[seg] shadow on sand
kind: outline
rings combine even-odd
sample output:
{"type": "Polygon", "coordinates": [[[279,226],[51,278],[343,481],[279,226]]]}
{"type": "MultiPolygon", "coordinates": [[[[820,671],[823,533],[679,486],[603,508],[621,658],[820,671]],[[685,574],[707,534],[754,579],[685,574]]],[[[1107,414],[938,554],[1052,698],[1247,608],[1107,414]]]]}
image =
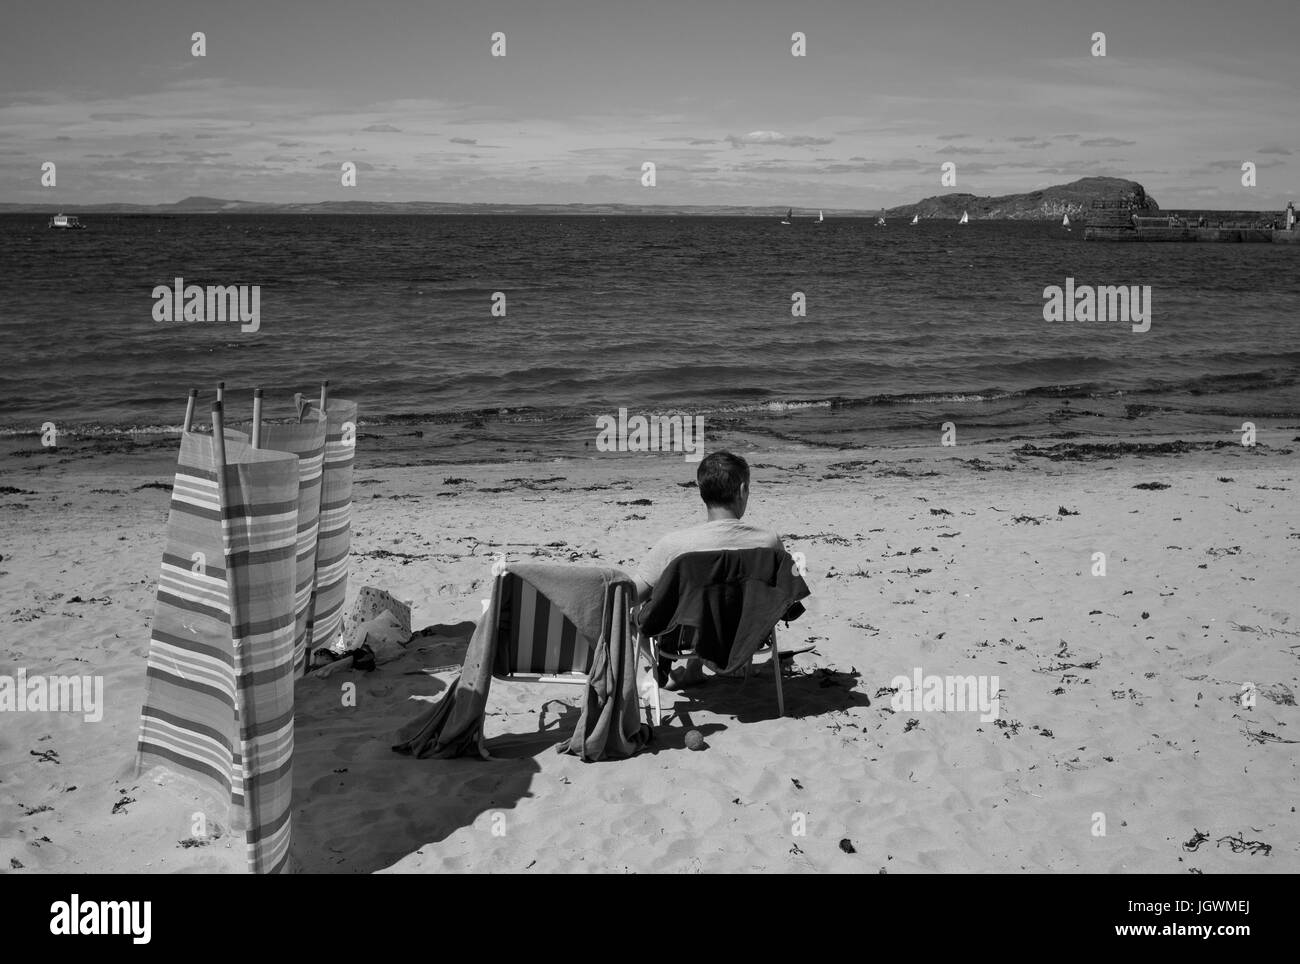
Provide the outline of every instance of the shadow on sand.
{"type": "MultiPolygon", "coordinates": [[[[715,677],[679,693],[671,714],[686,719],[692,710],[706,710],[712,713],[734,717],[740,724],[775,719],[778,711],[775,684],[770,663],[755,665],[748,678],[715,677]]],[[[856,687],[862,675],[855,669],[847,671],[825,668],[802,671],[797,668],[782,678],[786,717],[802,719],[842,711],[852,707],[872,706],[869,695],[856,687]]],[[[665,727],[670,721],[669,712],[665,709],[665,727]]]]}
{"type": "MultiPolygon", "coordinates": [[[[486,747],[493,758],[419,759],[393,752],[394,733],[433,699],[441,698],[456,670],[430,676],[430,669],[460,665],[473,623],[426,629],[412,639],[407,656],[367,673],[349,671],[324,679],[302,679],[295,702],[294,804],[293,857],[301,872],[368,873],[380,870],[478,820],[487,811],[508,811],[531,794],[532,779],[542,768],[536,757],[553,749],[577,721],[577,711],[555,713],[553,700],[541,712],[537,732],[510,733],[490,738],[486,747]],[[345,698],[345,684],[352,684],[351,698],[345,698]]],[[[489,697],[488,716],[505,716],[489,697]]],[[[526,714],[508,714],[522,721],[526,714]]]]}

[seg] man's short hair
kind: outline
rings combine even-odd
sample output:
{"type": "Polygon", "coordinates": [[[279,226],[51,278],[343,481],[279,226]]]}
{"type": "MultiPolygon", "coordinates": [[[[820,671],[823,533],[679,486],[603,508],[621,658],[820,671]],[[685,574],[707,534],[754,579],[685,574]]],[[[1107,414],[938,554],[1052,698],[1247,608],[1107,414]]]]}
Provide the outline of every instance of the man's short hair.
{"type": "Polygon", "coordinates": [[[706,506],[729,506],[739,498],[742,487],[750,482],[750,467],[744,458],[724,451],[709,454],[701,462],[697,471],[697,483],[700,495],[706,506]]]}

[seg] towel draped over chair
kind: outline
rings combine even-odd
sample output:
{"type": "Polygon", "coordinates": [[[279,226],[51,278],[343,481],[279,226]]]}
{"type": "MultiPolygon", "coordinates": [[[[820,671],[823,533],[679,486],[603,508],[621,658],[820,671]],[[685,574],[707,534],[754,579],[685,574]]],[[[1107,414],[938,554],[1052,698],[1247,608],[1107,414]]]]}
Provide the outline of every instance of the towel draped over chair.
{"type": "Polygon", "coordinates": [[[805,611],[801,601],[811,593],[786,550],[754,548],[690,552],[671,561],[639,613],[642,631],[649,637],[666,637],[683,627],[691,628],[695,654],[719,667],[721,672],[733,673],[747,666],[758,649],[763,646],[777,621],[792,621],[805,611]]]}
{"type": "Polygon", "coordinates": [[[422,757],[451,757],[480,753],[486,704],[493,674],[586,672],[576,732],[559,749],[590,761],[631,756],[648,740],[648,728],[641,725],[638,708],[636,635],[628,617],[635,595],[634,585],[623,572],[610,568],[539,563],[516,563],[494,581],[489,605],[475,627],[460,673],[441,700],[400,729],[396,751],[422,757]]]}

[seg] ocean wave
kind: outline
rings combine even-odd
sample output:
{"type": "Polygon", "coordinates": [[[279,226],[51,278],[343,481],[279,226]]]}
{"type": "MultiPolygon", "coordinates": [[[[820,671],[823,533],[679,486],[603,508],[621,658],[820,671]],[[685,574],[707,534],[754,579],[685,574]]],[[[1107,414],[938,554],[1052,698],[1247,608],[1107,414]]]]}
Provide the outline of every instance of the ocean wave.
{"type": "MultiPolygon", "coordinates": [[[[1162,407],[1177,410],[1201,398],[1292,388],[1300,381],[1300,372],[1283,368],[1242,372],[1203,375],[1124,388],[1089,382],[1051,383],[1020,389],[1005,389],[994,386],[959,391],[921,391],[852,396],[762,398],[722,402],[714,400],[653,405],[569,406],[491,406],[447,410],[395,411],[362,416],[358,420],[359,428],[426,424],[431,425],[540,424],[565,422],[592,423],[599,416],[616,415],[621,406],[631,415],[658,416],[685,415],[740,420],[787,416],[824,411],[923,409],[928,406],[979,406],[995,403],[1084,400],[1121,400],[1163,396],[1162,407]]],[[[180,433],[179,423],[119,422],[52,418],[61,433],[87,437],[152,436],[180,433]]],[[[0,437],[38,437],[40,423],[0,426],[0,437]]],[[[350,395],[359,401],[365,413],[367,392],[351,390],[350,395]]],[[[1284,407],[1276,412],[1282,418],[1295,414],[1284,407]]],[[[1225,413],[1236,411],[1230,404],[1217,407],[1225,413]]],[[[1300,410],[1300,395],[1291,409],[1300,410]]],[[[285,419],[268,419],[268,423],[281,422],[285,419]]],[[[1203,404],[1196,410],[1209,411],[1203,404]]]]}

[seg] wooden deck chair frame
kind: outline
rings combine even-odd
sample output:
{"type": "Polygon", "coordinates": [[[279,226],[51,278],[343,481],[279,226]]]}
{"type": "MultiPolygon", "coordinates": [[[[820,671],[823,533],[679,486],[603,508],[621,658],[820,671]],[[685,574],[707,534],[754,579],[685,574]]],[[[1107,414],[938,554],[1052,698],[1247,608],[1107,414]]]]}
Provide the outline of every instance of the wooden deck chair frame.
{"type": "MultiPolygon", "coordinates": [[[[755,650],[745,668],[745,679],[747,683],[754,658],[769,652],[773,663],[778,710],[778,717],[784,717],[783,672],[777,638],[777,630],[774,624],[769,634],[767,643],[755,650]]],[[[650,648],[649,657],[656,667],[661,656],[676,661],[696,656],[698,652],[692,647],[679,649],[672,653],[661,653],[659,646],[659,637],[646,637],[642,633],[642,638],[648,639],[650,648]]],[[[657,697],[651,705],[651,714],[655,727],[662,724],[662,705],[657,697]]]]}

